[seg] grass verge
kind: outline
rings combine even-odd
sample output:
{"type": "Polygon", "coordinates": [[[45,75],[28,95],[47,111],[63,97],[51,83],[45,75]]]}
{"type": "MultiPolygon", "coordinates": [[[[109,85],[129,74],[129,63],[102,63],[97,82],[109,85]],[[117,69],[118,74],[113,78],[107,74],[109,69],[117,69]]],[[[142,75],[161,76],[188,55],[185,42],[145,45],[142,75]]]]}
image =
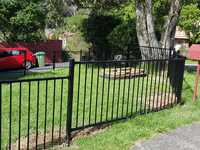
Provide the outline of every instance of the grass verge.
{"type": "Polygon", "coordinates": [[[197,65],[199,63],[197,62],[199,61],[195,60],[186,59],[185,64],[196,64],[197,65]]]}
{"type": "MultiPolygon", "coordinates": [[[[186,71],[184,76],[182,98],[182,104],[170,109],[148,114],[142,116],[138,116],[134,118],[124,120],[111,123],[111,128],[102,133],[89,137],[81,138],[74,140],[72,145],[76,145],[76,148],[81,149],[127,149],[133,146],[135,142],[141,139],[151,139],[152,135],[160,133],[167,131],[172,130],[183,125],[190,124],[200,120],[200,116],[199,99],[200,95],[198,92],[195,104],[192,103],[193,91],[196,73],[195,71],[186,71]]],[[[52,122],[52,115],[51,111],[53,104],[52,98],[53,96],[53,91],[50,85],[49,87],[52,92],[49,96],[49,100],[48,105],[49,113],[47,113],[49,117],[47,120],[47,126],[51,128],[52,122]]],[[[31,133],[35,134],[36,122],[36,116],[35,109],[37,108],[36,101],[37,98],[32,98],[32,103],[33,105],[31,111],[33,117],[31,121],[33,123],[31,127],[32,130],[31,133]]],[[[46,76],[50,76],[49,77],[53,75],[57,76],[55,71],[47,73],[39,73],[18,78],[22,79],[27,78],[40,78],[46,76]]],[[[9,106],[7,110],[3,113],[3,117],[8,119],[4,121],[4,126],[7,126],[9,123],[9,106]]],[[[12,124],[14,136],[12,140],[17,139],[18,131],[17,123],[15,128],[12,124]]],[[[40,105],[40,111],[39,111],[42,121],[44,118],[44,106],[40,105]]],[[[27,124],[23,124],[22,131],[22,136],[26,136],[27,130],[27,124]]],[[[11,108],[17,112],[19,111],[17,107],[19,101],[13,101],[14,106],[15,107],[11,108]]],[[[27,109],[22,116],[22,121],[27,122],[27,109]]],[[[66,75],[66,69],[60,69],[57,73],[61,76],[61,74],[66,75]]],[[[8,95],[4,102],[5,106],[9,105],[9,97],[8,95]]],[[[18,114],[14,112],[13,115],[13,119],[18,120],[18,114]]],[[[44,123],[38,125],[42,129],[38,132],[43,132],[44,123]]],[[[3,134],[5,138],[8,134],[9,130],[5,130],[3,134]]],[[[59,117],[57,117],[55,123],[57,127],[59,124],[59,117]]],[[[55,103],[57,109],[59,107],[60,101],[55,103]]],[[[27,101],[24,101],[24,108],[27,108],[27,101]]],[[[55,116],[59,116],[59,112],[55,111],[55,116]]],[[[24,96],[24,100],[28,99],[26,94],[22,96],[24,96]]],[[[40,95],[45,95],[42,90],[40,95]]],[[[24,91],[28,90],[24,85],[24,91]]],[[[9,91],[5,88],[9,87],[5,87],[4,92],[9,91]]],[[[61,118],[67,118],[64,114],[61,118]]],[[[37,91],[33,88],[32,93],[37,91]]],[[[20,89],[16,89],[16,96],[18,91],[20,89]]],[[[87,87],[91,85],[89,81],[87,87]]],[[[45,103],[42,100],[40,104],[45,103]]],[[[62,125],[65,126],[65,120],[62,125]]],[[[60,82],[55,85],[59,86],[60,82]]],[[[3,141],[8,140],[6,137],[3,141]]],[[[66,107],[66,103],[62,104],[66,107]]],[[[67,99],[66,95],[63,96],[67,99]]],[[[53,85],[53,82],[49,84],[53,85]]],[[[34,82],[32,86],[34,88],[34,82]]],[[[56,92],[60,93],[60,90],[56,92]]],[[[123,82],[120,84],[124,85],[123,82]]],[[[129,83],[124,83],[127,85],[129,83]]],[[[59,94],[58,97],[59,100],[59,94]]],[[[48,130],[51,131],[51,129],[48,130]]]]}

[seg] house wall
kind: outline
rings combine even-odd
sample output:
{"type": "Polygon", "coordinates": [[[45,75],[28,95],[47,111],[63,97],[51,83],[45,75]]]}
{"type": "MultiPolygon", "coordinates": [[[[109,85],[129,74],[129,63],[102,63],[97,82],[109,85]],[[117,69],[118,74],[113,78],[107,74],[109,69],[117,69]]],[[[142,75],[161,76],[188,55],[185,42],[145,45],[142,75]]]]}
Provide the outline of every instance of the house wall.
{"type": "Polygon", "coordinates": [[[184,56],[188,57],[189,53],[188,48],[189,50],[189,39],[187,39],[176,38],[175,37],[174,46],[177,52],[177,50],[180,50],[180,54],[184,56]]]}
{"type": "Polygon", "coordinates": [[[180,29],[181,28],[177,26],[176,29],[175,39],[174,44],[174,48],[177,50],[175,51],[180,50],[180,54],[184,56],[188,57],[189,53],[188,51],[189,47],[189,38],[186,34],[185,31],[180,29]]]}
{"type": "Polygon", "coordinates": [[[53,51],[56,51],[55,56],[55,62],[61,62],[62,54],[62,40],[48,40],[45,42],[40,42],[37,44],[36,44],[33,42],[22,42],[6,43],[0,43],[0,49],[7,48],[17,48],[26,47],[31,51],[34,53],[39,52],[37,51],[41,51],[45,52],[45,63],[52,63],[53,61],[53,51]]]}

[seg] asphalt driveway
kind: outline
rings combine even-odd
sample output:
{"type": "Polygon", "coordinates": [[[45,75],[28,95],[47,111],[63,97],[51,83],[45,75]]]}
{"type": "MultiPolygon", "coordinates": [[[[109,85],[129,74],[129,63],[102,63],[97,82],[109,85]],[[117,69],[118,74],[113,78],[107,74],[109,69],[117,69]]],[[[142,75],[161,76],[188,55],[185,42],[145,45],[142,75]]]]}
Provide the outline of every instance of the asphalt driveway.
{"type": "MultiPolygon", "coordinates": [[[[46,64],[45,67],[35,67],[31,68],[28,70],[26,70],[27,75],[29,73],[41,72],[45,72],[53,69],[53,64],[46,64]]],[[[24,69],[16,69],[18,70],[14,70],[4,71],[0,72],[0,78],[9,76],[14,75],[23,75],[24,73],[24,69]]],[[[69,62],[65,62],[61,63],[55,63],[55,68],[58,68],[69,67],[69,62]]]]}

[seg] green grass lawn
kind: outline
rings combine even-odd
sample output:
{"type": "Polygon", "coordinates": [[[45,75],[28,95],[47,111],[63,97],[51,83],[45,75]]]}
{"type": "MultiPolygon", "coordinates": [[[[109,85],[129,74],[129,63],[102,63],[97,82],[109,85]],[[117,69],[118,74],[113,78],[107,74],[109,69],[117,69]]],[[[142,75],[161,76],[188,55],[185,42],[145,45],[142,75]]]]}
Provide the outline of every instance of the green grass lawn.
{"type": "Polygon", "coordinates": [[[195,60],[186,59],[185,64],[196,64],[197,65],[199,63],[197,62],[199,61],[195,60]]]}
{"type": "Polygon", "coordinates": [[[128,119],[112,123],[110,129],[106,130],[104,133],[100,133],[91,137],[86,137],[77,139],[73,141],[73,145],[79,146],[79,149],[127,149],[133,147],[134,143],[142,139],[152,139],[152,136],[156,134],[162,133],[178,128],[178,127],[200,121],[200,93],[197,93],[197,97],[195,103],[193,103],[193,95],[196,71],[185,70],[184,76],[182,96],[182,104],[170,109],[135,117],[135,118],[128,119]]]}
{"type": "MultiPolygon", "coordinates": [[[[184,76],[182,96],[182,105],[178,105],[172,108],[157,112],[135,117],[135,118],[128,119],[111,123],[109,129],[102,133],[97,134],[91,137],[78,138],[72,142],[72,145],[76,145],[81,149],[128,149],[137,141],[144,138],[150,139],[152,135],[174,129],[182,125],[189,124],[200,120],[200,115],[199,100],[200,94],[197,93],[197,96],[195,104],[192,103],[193,91],[196,73],[195,71],[186,71],[184,76]]],[[[97,68],[88,70],[86,78],[84,75],[85,73],[85,66],[81,67],[80,86],[80,91],[78,91],[78,76],[79,72],[77,66],[75,70],[73,115],[72,126],[73,127],[82,125],[83,114],[84,96],[86,105],[85,112],[85,124],[89,123],[90,114],[94,114],[91,116],[91,124],[95,121],[94,115],[95,115],[95,110],[96,102],[94,99],[90,105],[90,98],[98,98],[98,103],[99,105],[97,109],[98,113],[97,117],[97,121],[101,120],[100,112],[102,111],[102,120],[109,119],[112,117],[112,113],[116,115],[116,108],[119,107],[119,116],[123,114],[137,113],[136,109],[131,112],[131,108],[128,104],[132,102],[131,97],[127,98],[128,92],[128,88],[136,93],[142,89],[146,89],[144,93],[139,92],[138,94],[134,95],[134,98],[149,95],[151,84],[142,84],[147,82],[147,78],[136,78],[136,80],[111,80],[110,83],[108,79],[99,78],[99,92],[96,87],[98,82],[91,82],[91,72],[93,72],[93,80],[97,81],[98,72],[97,68]],[[79,107],[78,122],[76,122],[77,112],[77,101],[79,101],[79,107]],[[102,104],[102,95],[105,95],[104,100],[108,102],[102,104]],[[134,84],[139,85],[139,88],[133,88],[134,84]],[[112,100],[113,92],[117,99],[112,100]],[[102,93],[103,83],[104,81],[104,93],[102,93]],[[114,106],[114,110],[113,110],[108,106],[114,106]],[[85,83],[85,79],[87,79],[86,86],[85,83]],[[82,90],[86,87],[86,91],[82,90]],[[79,98],[78,97],[78,92],[80,93],[79,98]],[[108,110],[108,114],[104,113],[108,110]],[[109,86],[110,92],[108,89],[109,86]],[[119,92],[120,94],[118,99],[119,92]]],[[[37,95],[38,89],[38,83],[34,81],[31,83],[30,92],[30,134],[35,134],[37,126],[37,108],[39,111],[38,132],[44,133],[44,126],[45,112],[47,116],[46,120],[47,132],[52,132],[52,123],[58,131],[60,123],[60,110],[62,105],[62,116],[61,114],[62,121],[61,123],[62,129],[65,129],[66,123],[67,93],[68,89],[67,88],[68,82],[66,78],[62,84],[61,80],[55,82],[49,80],[46,88],[46,81],[40,81],[39,85],[39,105],[37,105],[38,99],[35,95],[37,95]],[[62,104],[61,101],[61,85],[63,86],[62,104]],[[53,112],[55,117],[55,121],[52,122],[53,112]],[[48,90],[48,93],[46,97],[46,89],[48,90]],[[45,108],[45,103],[47,103],[47,108],[45,108]],[[56,88],[54,93],[54,84],[56,88]],[[55,107],[54,112],[53,107],[55,107]]],[[[13,83],[12,88],[12,95],[10,98],[10,85],[6,84],[2,85],[2,123],[2,130],[3,128],[2,137],[2,143],[8,143],[9,127],[10,99],[12,99],[12,141],[18,140],[19,104],[19,95],[20,87],[19,83],[13,83]]],[[[21,128],[21,136],[23,137],[27,136],[28,116],[28,108],[29,90],[27,87],[30,83],[21,83],[21,89],[23,92],[21,96],[22,103],[21,128]]],[[[28,74],[27,76],[9,77],[5,79],[13,78],[22,79],[58,76],[64,76],[68,74],[68,69],[56,69],[56,71],[50,71],[47,73],[28,74]]],[[[155,93],[159,93],[162,89],[171,92],[169,86],[165,83],[158,87],[158,82],[153,81],[152,85],[155,85],[155,93]]],[[[144,105],[140,105],[140,101],[138,101],[138,110],[145,111],[144,105]]],[[[149,81],[152,78],[156,77],[153,75],[148,77],[149,81]]],[[[2,149],[6,149],[6,145],[3,145],[2,149]]],[[[136,106],[136,100],[132,105],[136,106]]]]}

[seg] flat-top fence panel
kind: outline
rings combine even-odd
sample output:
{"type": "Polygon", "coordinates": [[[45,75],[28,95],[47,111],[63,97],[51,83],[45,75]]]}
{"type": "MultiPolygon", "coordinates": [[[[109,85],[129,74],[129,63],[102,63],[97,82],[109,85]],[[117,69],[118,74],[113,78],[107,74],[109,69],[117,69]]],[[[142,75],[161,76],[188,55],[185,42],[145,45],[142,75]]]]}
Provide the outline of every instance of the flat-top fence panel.
{"type": "Polygon", "coordinates": [[[67,96],[68,86],[68,77],[57,77],[59,78],[33,79],[27,80],[5,81],[1,81],[0,85],[1,119],[0,127],[1,149],[29,149],[46,148],[50,146],[53,146],[56,142],[61,143],[61,140],[65,139],[66,132],[62,133],[66,130],[67,106],[67,102],[68,94],[67,96]]]}
{"type": "Polygon", "coordinates": [[[184,59],[173,59],[169,60],[153,60],[123,61],[89,62],[75,62],[74,93],[72,115],[72,131],[86,127],[122,119],[133,116],[147,113],[152,111],[156,111],[170,107],[180,102],[184,67],[184,59]]]}

